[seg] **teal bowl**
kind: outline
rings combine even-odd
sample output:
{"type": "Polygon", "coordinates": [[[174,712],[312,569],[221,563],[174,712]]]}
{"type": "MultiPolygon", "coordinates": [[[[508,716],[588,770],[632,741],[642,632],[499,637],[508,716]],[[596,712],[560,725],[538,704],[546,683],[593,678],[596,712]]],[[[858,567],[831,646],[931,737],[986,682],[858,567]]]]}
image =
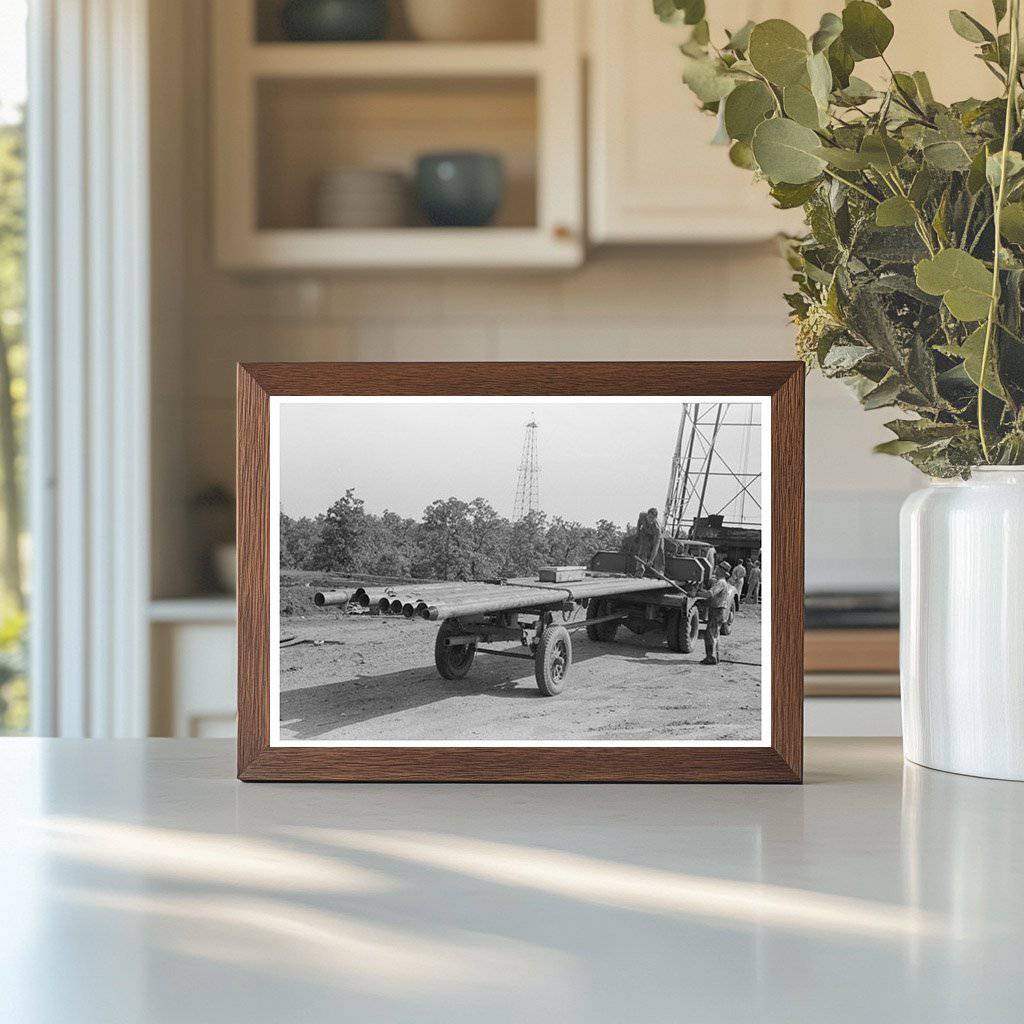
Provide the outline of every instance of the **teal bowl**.
{"type": "Polygon", "coordinates": [[[281,12],[282,29],[286,38],[293,41],[312,42],[368,41],[382,39],[387,27],[387,0],[288,0],[281,12]]]}
{"type": "Polygon", "coordinates": [[[495,154],[476,152],[440,152],[421,155],[417,160],[415,181],[418,202],[432,225],[440,227],[478,227],[490,224],[498,210],[504,194],[505,181],[503,160],[495,154]]]}

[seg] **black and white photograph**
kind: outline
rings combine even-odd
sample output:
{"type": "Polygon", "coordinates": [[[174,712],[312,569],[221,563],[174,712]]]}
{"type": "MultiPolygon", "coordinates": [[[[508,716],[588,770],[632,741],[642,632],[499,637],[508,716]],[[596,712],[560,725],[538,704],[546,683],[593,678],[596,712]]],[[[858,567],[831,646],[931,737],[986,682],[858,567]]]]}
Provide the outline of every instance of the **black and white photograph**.
{"type": "Polygon", "coordinates": [[[272,581],[271,722],[274,745],[764,745],[770,735],[769,594],[768,497],[768,403],[762,398],[276,398],[271,403],[271,508],[278,512],[271,542],[272,581]]]}

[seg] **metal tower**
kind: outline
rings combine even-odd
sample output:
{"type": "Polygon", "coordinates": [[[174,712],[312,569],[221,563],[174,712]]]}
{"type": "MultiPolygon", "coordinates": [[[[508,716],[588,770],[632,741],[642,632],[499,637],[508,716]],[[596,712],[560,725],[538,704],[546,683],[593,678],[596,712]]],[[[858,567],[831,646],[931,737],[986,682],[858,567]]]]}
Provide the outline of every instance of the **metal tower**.
{"type": "Polygon", "coordinates": [[[518,521],[531,512],[539,511],[539,468],[537,448],[537,434],[538,424],[531,414],[531,421],[526,424],[518,473],[513,511],[513,521],[518,521]]]}
{"type": "Polygon", "coordinates": [[[750,403],[688,403],[683,405],[672,464],[664,517],[665,529],[671,537],[686,537],[694,519],[721,515],[724,526],[759,527],[761,523],[760,487],[760,406],[750,403]]]}

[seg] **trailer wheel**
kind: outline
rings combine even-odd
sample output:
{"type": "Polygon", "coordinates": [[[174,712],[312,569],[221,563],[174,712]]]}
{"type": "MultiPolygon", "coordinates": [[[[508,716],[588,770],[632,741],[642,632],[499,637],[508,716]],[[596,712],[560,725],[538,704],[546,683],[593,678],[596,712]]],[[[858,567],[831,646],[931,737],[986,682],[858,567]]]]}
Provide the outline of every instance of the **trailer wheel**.
{"type": "Polygon", "coordinates": [[[475,641],[467,644],[452,645],[447,642],[449,637],[460,632],[458,624],[453,620],[444,620],[438,632],[435,643],[435,664],[442,679],[453,680],[462,678],[467,674],[473,663],[477,645],[475,641]]]}
{"type": "Polygon", "coordinates": [[[694,604],[685,616],[681,610],[674,611],[670,616],[667,625],[668,644],[672,651],[682,653],[690,653],[694,650],[700,631],[699,609],[694,604]]]}
{"type": "Polygon", "coordinates": [[[569,632],[562,625],[546,628],[541,635],[535,657],[535,675],[540,692],[546,696],[554,696],[562,691],[572,660],[572,644],[569,632]]]}
{"type": "MultiPolygon", "coordinates": [[[[620,623],[616,620],[585,627],[589,639],[596,642],[611,642],[615,639],[620,623]]],[[[610,613],[611,602],[603,600],[593,600],[588,604],[587,613],[587,618],[598,618],[610,613]]]]}

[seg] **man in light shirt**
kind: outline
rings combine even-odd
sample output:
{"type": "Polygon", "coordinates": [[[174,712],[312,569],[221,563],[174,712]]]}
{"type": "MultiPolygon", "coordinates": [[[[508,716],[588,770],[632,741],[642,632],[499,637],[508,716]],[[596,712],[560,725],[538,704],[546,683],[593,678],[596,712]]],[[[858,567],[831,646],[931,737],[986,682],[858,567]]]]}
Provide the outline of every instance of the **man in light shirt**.
{"type": "Polygon", "coordinates": [[[708,616],[704,633],[705,647],[705,657],[700,664],[707,665],[718,665],[718,646],[721,627],[726,620],[728,607],[731,596],[731,589],[728,582],[728,571],[721,565],[715,569],[713,580],[709,588],[699,591],[698,596],[704,598],[707,603],[708,616]]]}
{"type": "Polygon", "coordinates": [[[742,598],[743,592],[743,586],[747,573],[747,569],[742,560],[738,561],[733,569],[730,577],[730,581],[737,591],[742,598]]]}
{"type": "Polygon", "coordinates": [[[752,602],[761,603],[761,570],[759,561],[755,560],[752,565],[748,580],[748,584],[747,595],[752,602]]]}

